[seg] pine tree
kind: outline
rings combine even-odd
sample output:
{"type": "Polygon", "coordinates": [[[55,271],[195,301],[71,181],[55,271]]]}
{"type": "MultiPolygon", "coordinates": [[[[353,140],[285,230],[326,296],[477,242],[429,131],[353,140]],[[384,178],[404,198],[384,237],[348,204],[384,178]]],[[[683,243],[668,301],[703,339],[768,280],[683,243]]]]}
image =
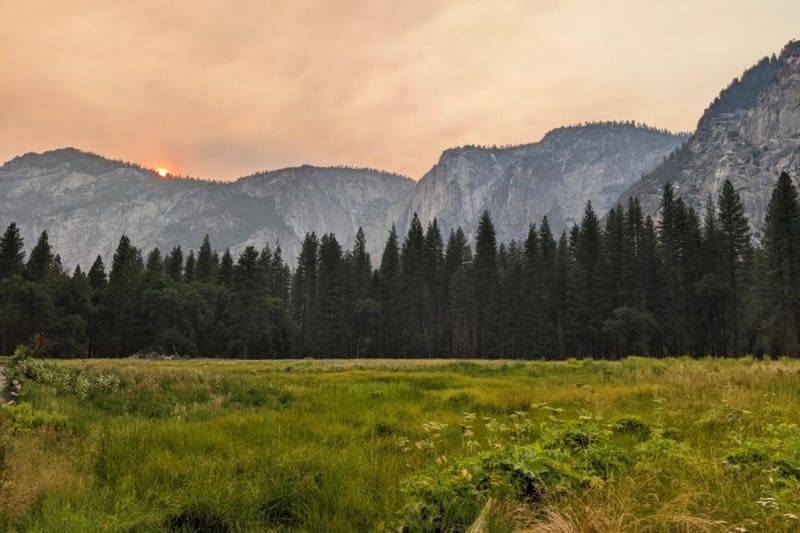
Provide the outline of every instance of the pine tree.
{"type": "Polygon", "coordinates": [[[349,348],[350,353],[360,358],[370,347],[370,328],[373,324],[377,314],[376,312],[377,302],[370,297],[372,271],[370,255],[366,249],[366,241],[363,229],[359,226],[350,256],[350,271],[348,289],[348,301],[347,305],[351,310],[348,317],[350,323],[348,328],[352,337],[352,344],[349,348]]]}
{"type": "Polygon", "coordinates": [[[297,267],[293,277],[291,289],[292,314],[298,326],[299,332],[299,343],[302,354],[316,354],[318,349],[318,340],[317,277],[319,254],[319,240],[314,232],[306,234],[297,263],[297,267]]]}
{"type": "Polygon", "coordinates": [[[447,343],[447,353],[452,357],[467,357],[475,355],[476,345],[475,323],[476,315],[472,269],[472,251],[463,230],[459,227],[455,232],[451,232],[446,248],[444,262],[446,274],[445,288],[446,296],[446,322],[444,335],[447,343]]]}
{"type": "Polygon", "coordinates": [[[217,273],[217,282],[221,285],[228,287],[231,285],[233,276],[233,260],[229,249],[226,249],[220,261],[219,269],[217,273]]]}
{"type": "Polygon", "coordinates": [[[165,260],[165,269],[168,276],[175,281],[180,281],[183,276],[183,261],[184,263],[183,253],[180,245],[175,245],[165,260]]]}
{"type": "Polygon", "coordinates": [[[745,292],[745,281],[749,261],[752,254],[750,245],[751,239],[749,223],[744,213],[744,208],[740,197],[729,180],[725,180],[718,202],[720,230],[719,234],[721,247],[722,263],[724,267],[723,278],[726,293],[724,318],[726,343],[725,352],[731,354],[737,353],[741,349],[740,338],[739,334],[743,319],[742,293],[745,292]]]}
{"type": "Polygon", "coordinates": [[[479,221],[476,234],[475,255],[473,263],[473,271],[475,291],[476,319],[477,354],[482,357],[492,357],[497,353],[498,345],[498,326],[497,322],[498,302],[498,278],[496,232],[488,211],[484,211],[479,221]]]}
{"type": "Polygon", "coordinates": [[[640,204],[638,198],[631,197],[628,202],[624,217],[624,224],[621,248],[620,283],[621,299],[624,304],[641,309],[643,308],[643,289],[639,274],[643,267],[642,263],[643,257],[642,243],[645,223],[640,204]]]}
{"type": "Polygon", "coordinates": [[[143,263],[139,251],[132,246],[127,236],[123,235],[120,240],[114,255],[109,280],[109,295],[111,308],[107,311],[110,318],[112,327],[111,336],[112,348],[116,354],[130,354],[140,347],[140,337],[138,333],[141,326],[137,312],[139,308],[138,301],[140,293],[143,269],[143,263]]]}
{"type": "Polygon", "coordinates": [[[345,321],[343,319],[343,310],[345,302],[344,269],[342,249],[334,235],[330,233],[325,235],[320,239],[319,250],[318,276],[317,281],[318,291],[317,300],[318,346],[319,354],[325,356],[340,356],[344,354],[345,347],[344,342],[345,321]]]}
{"type": "Polygon", "coordinates": [[[98,255],[91,267],[87,276],[87,280],[91,290],[91,309],[87,319],[88,355],[93,357],[103,353],[108,344],[109,331],[107,326],[110,318],[106,313],[106,309],[111,307],[107,304],[107,292],[108,282],[102,257],[98,255]]]}
{"type": "Polygon", "coordinates": [[[680,254],[676,216],[677,208],[673,190],[670,183],[666,183],[663,190],[661,204],[661,217],[658,227],[659,278],[661,287],[657,319],[661,325],[664,336],[663,340],[668,353],[681,353],[681,347],[678,339],[681,330],[680,317],[681,309],[680,292],[684,281],[681,276],[680,254]]]}
{"type": "Polygon", "coordinates": [[[272,281],[273,276],[272,269],[272,248],[269,247],[269,243],[267,242],[258,254],[258,266],[264,276],[264,287],[270,296],[274,296],[273,292],[272,281]]]}
{"type": "Polygon", "coordinates": [[[540,236],[535,224],[531,223],[523,246],[521,267],[520,296],[522,304],[518,311],[520,319],[526,324],[523,334],[524,355],[530,358],[537,357],[542,354],[544,340],[543,335],[546,312],[546,303],[543,292],[543,281],[544,268],[541,255],[540,236]]]}
{"type": "Polygon", "coordinates": [[[186,259],[185,266],[184,264],[183,280],[187,282],[193,282],[195,274],[196,259],[193,250],[190,250],[189,254],[186,259]]]}
{"type": "Polygon", "coordinates": [[[701,326],[700,330],[703,340],[702,353],[721,355],[725,352],[724,341],[725,329],[722,310],[724,305],[725,293],[721,274],[723,269],[720,263],[721,249],[721,233],[715,205],[709,196],[703,228],[702,243],[703,253],[700,259],[702,263],[700,279],[695,286],[695,291],[698,297],[701,326]]]}
{"type": "Polygon", "coordinates": [[[556,275],[554,280],[552,297],[555,306],[556,338],[558,350],[557,352],[560,358],[565,358],[567,351],[567,339],[568,335],[567,328],[567,305],[568,283],[568,273],[570,265],[570,248],[568,239],[566,233],[562,232],[557,245],[555,256],[555,271],[556,275]]]}
{"type": "Polygon", "coordinates": [[[27,279],[35,282],[39,282],[45,279],[53,270],[55,265],[54,261],[54,257],[46,229],[41,234],[31,253],[25,268],[25,275],[27,279]]]}
{"type": "Polygon", "coordinates": [[[24,268],[24,260],[25,256],[23,239],[16,224],[12,222],[7,228],[0,240],[0,280],[23,272],[24,268]]]}
{"type": "Polygon", "coordinates": [[[425,351],[429,357],[436,357],[442,354],[442,336],[441,325],[443,321],[444,304],[444,282],[443,278],[444,244],[437,220],[435,218],[426,228],[424,243],[424,273],[425,277],[424,292],[426,303],[425,315],[428,323],[424,324],[425,334],[429,341],[425,351]]]}
{"type": "Polygon", "coordinates": [[[560,340],[563,323],[560,303],[562,298],[559,282],[561,276],[558,270],[559,266],[556,261],[558,246],[552,234],[548,218],[544,216],[538,232],[538,275],[534,273],[535,279],[540,279],[541,309],[542,318],[539,328],[538,350],[543,355],[562,355],[560,340]]]}
{"type": "MultiPolygon", "coordinates": [[[[570,267],[567,274],[570,301],[570,333],[573,340],[573,349],[584,354],[599,355],[602,330],[602,313],[604,308],[601,272],[602,250],[602,239],[599,220],[594,212],[591,202],[587,202],[581,224],[571,236],[571,243],[573,263],[570,267]]],[[[615,215],[614,219],[615,229],[620,226],[615,215]]],[[[616,234],[615,240],[619,242],[619,235],[616,234]]]]}
{"type": "Polygon", "coordinates": [[[771,326],[769,347],[773,354],[797,355],[800,351],[800,208],[796,188],[788,174],[784,172],[780,176],[771,196],[767,209],[764,237],[765,261],[770,282],[768,298],[771,309],[769,318],[771,326]]]}
{"type": "Polygon", "coordinates": [[[233,336],[228,348],[232,353],[247,358],[258,348],[262,337],[266,334],[262,307],[265,302],[266,292],[264,281],[264,276],[259,260],[259,252],[252,246],[247,246],[241,253],[233,270],[232,279],[233,296],[229,310],[231,314],[231,329],[233,336]]]}
{"type": "Polygon", "coordinates": [[[287,264],[283,260],[281,247],[277,243],[272,259],[272,265],[270,270],[272,278],[269,284],[272,289],[272,294],[286,304],[289,304],[289,296],[291,280],[291,270],[287,264]]]}
{"type": "Polygon", "coordinates": [[[400,356],[401,328],[398,324],[401,313],[401,283],[400,256],[397,229],[393,223],[383,250],[380,266],[376,278],[376,296],[381,305],[380,336],[380,353],[386,357],[395,357],[400,356]]]}
{"type": "Polygon", "coordinates": [[[164,263],[162,259],[160,250],[158,248],[154,248],[148,255],[145,268],[148,274],[161,274],[164,270],[164,263]]]}
{"type": "Polygon", "coordinates": [[[93,291],[103,291],[107,286],[107,279],[104,264],[100,255],[98,255],[88,273],[88,281],[93,291]]]}
{"type": "Polygon", "coordinates": [[[425,329],[428,324],[427,309],[427,299],[425,245],[425,239],[422,225],[416,213],[414,213],[400,252],[401,282],[400,304],[401,308],[399,317],[401,325],[401,354],[406,357],[421,353],[429,346],[430,340],[425,329]]]}
{"type": "Polygon", "coordinates": [[[626,305],[632,305],[632,299],[628,293],[631,289],[635,290],[635,286],[629,287],[624,284],[623,277],[628,262],[636,262],[635,250],[628,250],[626,246],[625,223],[625,215],[622,206],[618,206],[610,210],[606,218],[606,224],[601,236],[601,257],[597,264],[594,278],[595,290],[597,294],[597,301],[600,306],[596,311],[603,315],[610,315],[614,309],[626,305]],[[626,255],[627,251],[631,255],[626,255]]]}
{"type": "Polygon", "coordinates": [[[56,318],[48,330],[55,339],[57,352],[86,356],[89,350],[88,326],[92,310],[92,290],[86,277],[79,265],[74,268],[72,276],[57,276],[55,286],[51,286],[51,294],[57,310],[56,318]]]}
{"type": "Polygon", "coordinates": [[[197,258],[195,270],[195,278],[201,282],[209,282],[215,278],[217,265],[214,260],[215,257],[212,250],[209,236],[206,234],[203,239],[197,258]]]}

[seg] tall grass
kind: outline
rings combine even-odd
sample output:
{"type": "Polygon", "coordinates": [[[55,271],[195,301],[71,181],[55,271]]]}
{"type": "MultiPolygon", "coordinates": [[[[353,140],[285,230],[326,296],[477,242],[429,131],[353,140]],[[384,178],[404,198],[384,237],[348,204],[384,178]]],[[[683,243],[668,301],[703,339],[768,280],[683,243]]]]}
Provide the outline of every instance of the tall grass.
{"type": "Polygon", "coordinates": [[[319,531],[414,530],[667,531],[798,530],[800,521],[800,362],[672,358],[661,360],[630,358],[619,362],[401,361],[170,361],[104,360],[47,362],[47,369],[15,369],[24,381],[22,407],[0,408],[0,452],[3,484],[0,490],[0,528],[11,531],[319,531]]]}

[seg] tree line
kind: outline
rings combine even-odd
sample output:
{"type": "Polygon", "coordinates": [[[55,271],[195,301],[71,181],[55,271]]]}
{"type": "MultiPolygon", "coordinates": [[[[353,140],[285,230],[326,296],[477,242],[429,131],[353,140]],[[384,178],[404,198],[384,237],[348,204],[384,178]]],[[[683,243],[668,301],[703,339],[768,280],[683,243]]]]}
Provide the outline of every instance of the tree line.
{"type": "Polygon", "coordinates": [[[143,352],[212,357],[474,357],[543,358],[691,355],[800,354],[800,201],[789,174],[782,173],[772,193],[760,243],[754,243],[740,196],[728,180],[717,198],[709,198],[703,217],[676,195],[670,184],[664,185],[658,222],[643,214],[637,198],[611,210],[602,222],[588,202],[581,222],[555,238],[546,217],[520,240],[498,244],[489,212],[481,215],[473,245],[460,228],[444,236],[435,219],[424,228],[416,214],[402,239],[393,226],[375,269],[361,229],[350,247],[343,247],[334,234],[307,234],[293,272],[282,257],[281,247],[247,247],[236,257],[214,251],[207,235],[196,253],[176,246],[165,256],[156,247],[145,256],[123,235],[108,268],[99,255],[86,273],[79,266],[67,274],[44,231],[26,259],[19,230],[12,222],[0,240],[0,353],[9,353],[17,344],[29,343],[37,354],[55,356],[125,356],[143,352]]]}

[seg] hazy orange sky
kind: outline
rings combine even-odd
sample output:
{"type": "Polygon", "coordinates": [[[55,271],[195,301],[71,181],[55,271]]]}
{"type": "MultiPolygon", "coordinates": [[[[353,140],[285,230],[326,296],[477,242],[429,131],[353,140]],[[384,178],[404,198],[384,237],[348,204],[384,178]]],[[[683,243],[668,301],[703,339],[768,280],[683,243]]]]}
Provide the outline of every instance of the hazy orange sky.
{"type": "Polygon", "coordinates": [[[538,140],[547,130],[563,124],[610,119],[641,121],[676,130],[692,130],[703,109],[731,79],[763,56],[776,52],[790,39],[800,37],[800,0],[580,1],[538,0],[212,1],[0,1],[0,160],[26,152],[71,146],[203,178],[230,179],[264,169],[303,164],[370,166],[420,177],[447,147],[466,144],[514,144],[538,140]]]}

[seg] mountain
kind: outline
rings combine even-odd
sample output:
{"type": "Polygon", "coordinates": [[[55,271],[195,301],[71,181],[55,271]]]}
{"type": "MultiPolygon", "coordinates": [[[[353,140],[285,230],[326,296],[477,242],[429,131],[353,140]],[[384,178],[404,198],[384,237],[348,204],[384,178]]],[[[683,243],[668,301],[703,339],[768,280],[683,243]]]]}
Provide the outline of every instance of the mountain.
{"type": "Polygon", "coordinates": [[[41,231],[47,229],[52,244],[67,265],[90,262],[100,253],[108,264],[121,234],[127,234],[135,244],[147,251],[156,245],[166,252],[177,243],[185,249],[198,248],[205,233],[219,249],[230,246],[236,252],[250,243],[260,248],[268,241],[272,247],[279,241],[286,259],[294,261],[306,231],[333,232],[345,243],[351,242],[359,226],[367,228],[371,251],[377,254],[402,204],[413,190],[414,182],[402,176],[372,170],[345,168],[321,168],[306,166],[256,174],[231,183],[212,182],[193,179],[162,179],[152,171],[127,163],[111,160],[70,148],[17,157],[0,167],[0,226],[16,221],[28,246],[32,246],[41,231]]]}
{"type": "Polygon", "coordinates": [[[435,166],[418,182],[403,219],[406,225],[415,211],[424,224],[435,217],[445,231],[460,226],[472,236],[482,210],[488,209],[494,219],[500,241],[523,238],[531,221],[538,224],[546,214],[556,235],[581,218],[587,200],[591,200],[595,210],[602,216],[613,205],[621,193],[660,163],[668,153],[679,147],[687,137],[629,123],[606,122],[559,128],[548,132],[540,142],[507,148],[469,146],[445,151],[435,166]]]}
{"type": "Polygon", "coordinates": [[[760,234],[772,189],[781,171],[787,171],[796,181],[800,176],[800,42],[789,42],[778,57],[764,58],[731,83],[705,111],[689,141],[639,182],[630,187],[619,200],[624,203],[631,196],[638,196],[646,213],[657,217],[663,185],[670,181],[677,194],[698,211],[703,210],[709,196],[716,198],[725,180],[729,179],[740,193],[756,237],[760,234]]]}
{"type": "Polygon", "coordinates": [[[495,218],[500,240],[523,237],[530,222],[539,222],[544,214],[550,216],[555,232],[578,219],[588,198],[602,215],[623,189],[653,167],[685,139],[680,136],[628,123],[605,123],[561,128],[551,131],[538,143],[506,148],[465,147],[445,151],[436,165],[418,183],[396,174],[367,169],[304,166],[260,173],[227,183],[184,178],[165,180],[152,171],[127,162],[115,161],[71,148],[22,155],[0,166],[0,227],[16,221],[29,248],[45,228],[66,266],[90,262],[99,254],[109,263],[120,235],[125,234],[146,252],[156,245],[165,252],[175,245],[197,249],[206,233],[219,250],[229,246],[234,253],[251,244],[259,248],[279,242],[288,261],[294,263],[305,232],[334,232],[345,247],[349,247],[359,226],[364,228],[372,258],[377,261],[391,225],[396,222],[402,234],[415,210],[426,221],[436,216],[445,230],[461,225],[470,235],[481,212],[487,208],[495,218]]]}

